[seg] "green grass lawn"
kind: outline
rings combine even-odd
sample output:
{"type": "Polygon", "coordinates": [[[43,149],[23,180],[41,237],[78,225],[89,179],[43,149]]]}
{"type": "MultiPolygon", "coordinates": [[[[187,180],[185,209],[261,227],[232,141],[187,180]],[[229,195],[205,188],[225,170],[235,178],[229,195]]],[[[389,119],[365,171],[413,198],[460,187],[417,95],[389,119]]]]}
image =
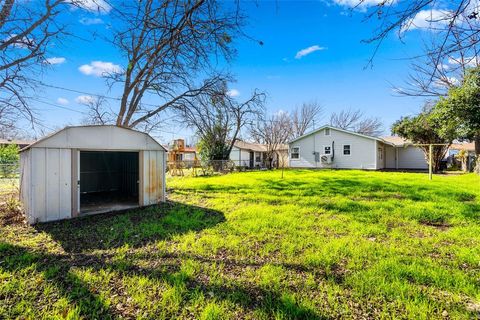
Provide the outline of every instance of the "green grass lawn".
{"type": "Polygon", "coordinates": [[[286,171],[283,181],[279,171],[238,173],[215,177],[173,178],[168,180],[170,202],[162,206],[120,214],[102,215],[30,227],[12,225],[0,228],[0,318],[128,318],[151,319],[173,318],[198,319],[328,319],[335,318],[474,319],[480,317],[480,178],[474,175],[452,176],[436,176],[430,183],[426,174],[349,171],[296,171],[286,171]]]}

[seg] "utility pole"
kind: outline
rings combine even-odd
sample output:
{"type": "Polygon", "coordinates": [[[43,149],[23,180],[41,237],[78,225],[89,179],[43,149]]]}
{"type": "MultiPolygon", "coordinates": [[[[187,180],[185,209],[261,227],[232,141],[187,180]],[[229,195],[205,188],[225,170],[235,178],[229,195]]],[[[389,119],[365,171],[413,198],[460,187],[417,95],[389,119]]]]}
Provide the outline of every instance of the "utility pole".
{"type": "Polygon", "coordinates": [[[432,180],[433,178],[433,146],[448,146],[451,144],[444,144],[434,143],[436,144],[411,144],[414,146],[426,146],[428,145],[429,149],[428,155],[429,161],[428,159],[429,169],[429,180],[432,180]]]}

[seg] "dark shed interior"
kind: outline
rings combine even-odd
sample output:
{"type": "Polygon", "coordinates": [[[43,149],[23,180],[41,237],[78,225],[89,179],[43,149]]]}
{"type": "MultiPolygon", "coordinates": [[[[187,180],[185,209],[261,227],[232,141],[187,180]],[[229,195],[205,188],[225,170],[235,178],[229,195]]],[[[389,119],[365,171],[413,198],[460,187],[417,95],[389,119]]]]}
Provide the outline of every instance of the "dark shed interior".
{"type": "Polygon", "coordinates": [[[114,210],[119,210],[139,205],[139,194],[138,190],[139,180],[139,152],[89,151],[80,151],[80,213],[89,213],[114,210]]]}

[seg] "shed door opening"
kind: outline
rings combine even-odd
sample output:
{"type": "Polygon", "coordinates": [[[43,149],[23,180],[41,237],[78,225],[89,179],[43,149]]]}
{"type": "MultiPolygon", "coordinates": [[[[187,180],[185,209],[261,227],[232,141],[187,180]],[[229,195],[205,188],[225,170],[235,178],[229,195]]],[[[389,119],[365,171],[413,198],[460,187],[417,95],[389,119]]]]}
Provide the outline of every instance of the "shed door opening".
{"type": "Polygon", "coordinates": [[[80,213],[94,213],[125,209],[131,207],[135,207],[139,205],[139,194],[138,190],[139,174],[139,152],[80,151],[80,213]]]}

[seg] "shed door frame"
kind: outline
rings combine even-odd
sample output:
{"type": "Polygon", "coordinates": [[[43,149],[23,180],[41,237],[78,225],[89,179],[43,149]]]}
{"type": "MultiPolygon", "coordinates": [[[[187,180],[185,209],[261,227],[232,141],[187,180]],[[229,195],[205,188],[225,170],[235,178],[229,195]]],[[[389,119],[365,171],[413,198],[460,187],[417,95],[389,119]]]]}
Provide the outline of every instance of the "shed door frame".
{"type": "Polygon", "coordinates": [[[72,153],[71,157],[72,161],[72,173],[71,175],[72,179],[71,183],[72,193],[72,207],[71,205],[72,210],[71,217],[75,217],[79,216],[80,212],[80,183],[79,179],[80,175],[80,150],[76,149],[72,149],[72,153]]]}
{"type": "Polygon", "coordinates": [[[105,152],[134,152],[138,153],[139,159],[139,179],[136,183],[139,185],[138,206],[141,207],[143,202],[144,197],[143,192],[143,150],[115,150],[93,149],[72,149],[72,213],[72,217],[77,217],[81,215],[80,206],[80,165],[80,154],[82,151],[105,152]]]}

